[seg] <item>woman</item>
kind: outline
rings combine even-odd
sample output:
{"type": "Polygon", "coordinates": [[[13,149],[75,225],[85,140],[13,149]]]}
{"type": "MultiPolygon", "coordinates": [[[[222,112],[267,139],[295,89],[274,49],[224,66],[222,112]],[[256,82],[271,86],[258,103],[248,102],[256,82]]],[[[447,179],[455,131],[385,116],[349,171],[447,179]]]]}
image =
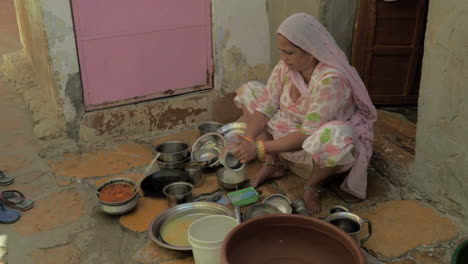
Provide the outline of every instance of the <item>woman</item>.
{"type": "Polygon", "coordinates": [[[238,88],[235,103],[243,109],[247,125],[245,134],[238,142],[231,145],[234,155],[243,163],[259,158],[264,161],[264,166],[250,183],[255,187],[267,179],[281,177],[286,172],[279,159],[279,155],[291,164],[301,167],[309,165],[307,180],[304,190],[304,199],[310,211],[314,214],[320,212],[319,187],[327,177],[339,173],[349,172],[340,188],[362,199],[366,196],[367,168],[372,152],[373,123],[376,119],[376,112],[363,83],[356,71],[349,63],[343,52],[339,49],[330,33],[312,16],[302,13],[298,13],[290,16],[281,24],[277,32],[278,45],[281,52],[281,59],[274,69],[266,86],[257,82],[249,82],[238,88]]]}

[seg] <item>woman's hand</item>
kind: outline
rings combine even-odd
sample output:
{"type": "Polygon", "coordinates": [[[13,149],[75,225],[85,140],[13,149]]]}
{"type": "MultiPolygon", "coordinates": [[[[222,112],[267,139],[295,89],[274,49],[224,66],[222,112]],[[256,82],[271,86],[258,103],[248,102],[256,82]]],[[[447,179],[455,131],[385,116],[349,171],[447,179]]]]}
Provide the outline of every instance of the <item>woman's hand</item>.
{"type": "Polygon", "coordinates": [[[257,154],[256,151],[256,145],[254,142],[250,141],[242,136],[236,135],[236,141],[230,144],[228,147],[237,159],[242,163],[246,163],[252,160],[256,159],[257,154]]]}

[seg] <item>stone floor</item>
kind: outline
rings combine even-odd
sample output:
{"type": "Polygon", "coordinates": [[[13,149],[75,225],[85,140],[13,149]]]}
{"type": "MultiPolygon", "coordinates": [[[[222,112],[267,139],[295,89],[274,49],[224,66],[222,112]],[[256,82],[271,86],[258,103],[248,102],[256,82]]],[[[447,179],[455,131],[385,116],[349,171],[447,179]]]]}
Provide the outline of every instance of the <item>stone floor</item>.
{"type": "MultiPolygon", "coordinates": [[[[94,188],[106,180],[115,177],[139,178],[154,155],[152,146],[171,139],[178,139],[193,143],[198,137],[197,131],[189,130],[162,138],[142,139],[136,142],[126,142],[98,147],[84,151],[44,157],[39,155],[40,147],[32,132],[32,120],[22,99],[0,73],[0,169],[16,180],[11,186],[0,186],[0,191],[14,189],[23,192],[27,199],[35,200],[35,207],[22,213],[20,220],[13,224],[0,224],[0,236],[7,237],[8,259],[9,264],[116,263],[153,264],[189,264],[194,262],[191,254],[161,248],[151,241],[147,233],[148,226],[153,218],[168,208],[166,200],[144,197],[140,199],[135,211],[120,217],[106,215],[98,210],[94,188]]],[[[433,207],[421,198],[396,183],[401,182],[397,175],[404,175],[411,163],[411,150],[415,143],[407,139],[406,132],[415,134],[412,127],[394,129],[390,124],[395,121],[390,115],[380,111],[374,146],[378,155],[369,171],[368,199],[359,201],[339,191],[336,184],[327,185],[322,202],[323,210],[317,217],[327,216],[329,207],[343,204],[353,212],[372,221],[374,234],[363,246],[364,252],[369,258],[369,263],[419,264],[448,263],[456,242],[464,233],[459,224],[433,207]],[[397,171],[387,169],[393,164],[399,164],[397,171]],[[397,132],[404,137],[391,137],[397,132]],[[385,158],[385,153],[391,153],[391,158],[385,158]]],[[[0,56],[21,47],[16,28],[12,0],[0,0],[0,56]]],[[[293,200],[301,197],[301,189],[305,181],[289,173],[286,177],[260,185],[261,199],[272,193],[283,193],[293,200]]],[[[208,193],[218,189],[215,174],[205,174],[205,184],[196,190],[196,194],[208,193]]],[[[261,165],[255,162],[247,166],[248,176],[252,177],[261,165]]]]}

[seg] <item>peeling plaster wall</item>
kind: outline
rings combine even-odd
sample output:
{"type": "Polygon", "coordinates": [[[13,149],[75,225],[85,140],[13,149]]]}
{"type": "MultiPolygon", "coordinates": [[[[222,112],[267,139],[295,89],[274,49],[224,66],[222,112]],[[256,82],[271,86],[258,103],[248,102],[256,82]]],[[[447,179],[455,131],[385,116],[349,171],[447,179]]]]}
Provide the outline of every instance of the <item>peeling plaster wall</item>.
{"type": "Polygon", "coordinates": [[[416,164],[414,175],[409,181],[423,194],[440,205],[444,210],[460,216],[466,221],[468,217],[468,105],[467,101],[468,95],[468,30],[468,22],[466,18],[468,14],[468,2],[455,0],[435,0],[429,2],[429,10],[426,34],[419,100],[416,153],[416,164]]]}
{"type": "Polygon", "coordinates": [[[234,1],[230,0],[212,0],[212,18],[213,46],[215,78],[215,87],[224,93],[228,93],[233,91],[248,80],[257,80],[265,83],[271,71],[270,64],[270,46],[269,41],[270,35],[268,23],[268,18],[265,0],[238,0],[234,1]]]}
{"type": "Polygon", "coordinates": [[[301,12],[307,13],[319,19],[320,9],[320,0],[267,0],[267,6],[270,35],[268,36],[269,40],[271,61],[273,68],[279,60],[279,54],[276,37],[276,32],[278,28],[281,23],[285,19],[292,14],[296,13],[301,12]]]}
{"type": "Polygon", "coordinates": [[[78,122],[84,112],[81,83],[77,77],[79,70],[72,17],[70,1],[56,0],[42,0],[41,4],[45,28],[48,39],[49,53],[56,82],[59,112],[66,125],[66,131],[68,136],[75,137],[78,122]]]}
{"type": "MultiPolygon", "coordinates": [[[[40,123],[33,128],[39,137],[55,137],[59,135],[62,128],[60,124],[62,123],[57,95],[57,85],[53,68],[50,62],[49,49],[46,30],[44,23],[45,19],[42,10],[42,5],[44,1],[34,0],[15,0],[15,4],[20,35],[20,38],[24,48],[22,52],[28,59],[32,65],[34,70],[34,76],[39,87],[33,91],[31,87],[26,88],[27,97],[32,98],[35,102],[28,102],[31,111],[36,112],[34,116],[36,123],[40,123]]],[[[20,82],[25,80],[21,80],[22,76],[14,76],[13,78],[20,82]]],[[[17,75],[22,75],[19,69],[17,75]]],[[[18,65],[17,67],[21,68],[24,66],[18,65]]]]}

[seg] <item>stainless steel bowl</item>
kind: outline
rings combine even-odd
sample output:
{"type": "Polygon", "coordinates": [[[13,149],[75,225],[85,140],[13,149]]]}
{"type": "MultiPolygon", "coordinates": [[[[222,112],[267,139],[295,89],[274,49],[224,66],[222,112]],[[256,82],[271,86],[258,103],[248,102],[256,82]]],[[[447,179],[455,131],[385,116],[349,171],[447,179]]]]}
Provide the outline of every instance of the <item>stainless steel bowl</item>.
{"type": "Polygon", "coordinates": [[[220,168],[216,173],[217,173],[217,177],[218,183],[223,189],[227,190],[231,190],[240,189],[242,185],[246,182],[246,173],[244,169],[235,171],[228,169],[224,168],[220,168]]]}
{"type": "Polygon", "coordinates": [[[263,203],[270,204],[274,206],[280,210],[282,212],[286,214],[290,214],[292,213],[292,209],[291,202],[285,195],[279,194],[272,194],[263,200],[263,203]]]}
{"type": "Polygon", "coordinates": [[[216,122],[206,122],[199,125],[198,128],[200,135],[201,136],[208,133],[214,133],[220,128],[224,125],[223,124],[216,122]]]}
{"type": "Polygon", "coordinates": [[[189,155],[189,149],[190,147],[188,143],[181,141],[170,141],[162,143],[155,147],[156,152],[160,153],[159,154],[159,160],[165,162],[175,162],[185,160],[189,155]]]}
{"type": "Polygon", "coordinates": [[[106,186],[116,183],[127,183],[134,186],[136,185],[135,182],[130,179],[126,178],[115,178],[109,180],[105,182],[97,188],[98,208],[104,212],[111,215],[119,215],[124,214],[132,210],[137,204],[139,199],[139,195],[135,187],[134,192],[135,190],[134,195],[127,199],[123,201],[115,202],[109,202],[103,201],[99,198],[101,190],[106,186]]]}
{"type": "Polygon", "coordinates": [[[238,134],[244,134],[247,126],[246,123],[240,122],[235,122],[224,125],[216,132],[220,134],[225,138],[226,142],[227,140],[228,142],[232,135],[238,134]]]}
{"type": "Polygon", "coordinates": [[[121,215],[129,212],[133,210],[136,206],[138,202],[139,198],[139,194],[137,193],[132,200],[124,204],[115,206],[111,205],[107,205],[102,203],[98,203],[98,208],[104,212],[110,215],[121,215]]]}
{"type": "Polygon", "coordinates": [[[161,246],[167,248],[176,250],[189,251],[191,250],[191,247],[184,247],[174,246],[167,243],[161,238],[161,229],[163,225],[180,218],[192,214],[222,215],[234,217],[233,212],[228,208],[220,204],[209,202],[194,202],[190,203],[182,204],[168,209],[154,218],[149,227],[148,233],[152,241],[161,246]]]}
{"type": "Polygon", "coordinates": [[[204,162],[208,164],[208,167],[215,167],[220,165],[219,157],[220,157],[222,149],[224,149],[226,143],[224,139],[220,134],[214,133],[207,133],[199,138],[193,145],[191,155],[191,160],[199,162],[204,162]]]}
{"type": "Polygon", "coordinates": [[[163,188],[163,192],[166,196],[169,206],[170,207],[171,207],[184,203],[191,202],[192,200],[192,192],[194,188],[194,187],[191,183],[183,182],[175,182],[168,185],[167,185],[163,188]]]}
{"type": "Polygon", "coordinates": [[[160,169],[184,169],[186,163],[187,164],[191,159],[190,155],[189,157],[188,157],[181,161],[169,162],[165,162],[158,159],[157,161],[156,161],[160,169]]]}

